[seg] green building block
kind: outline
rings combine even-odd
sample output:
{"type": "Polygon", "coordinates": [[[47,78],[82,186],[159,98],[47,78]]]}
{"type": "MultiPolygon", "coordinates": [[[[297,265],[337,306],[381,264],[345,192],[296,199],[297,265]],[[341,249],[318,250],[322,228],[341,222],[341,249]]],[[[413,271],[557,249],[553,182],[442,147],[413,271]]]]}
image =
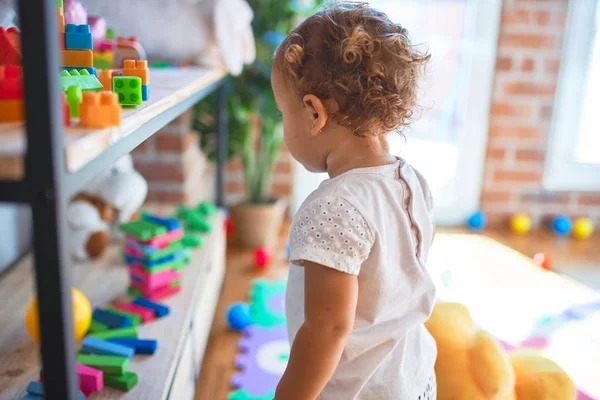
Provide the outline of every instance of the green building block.
{"type": "Polygon", "coordinates": [[[147,221],[143,220],[134,221],[122,224],[119,227],[121,231],[142,241],[146,241],[156,236],[164,235],[168,231],[164,226],[147,221]]]}
{"type": "Polygon", "coordinates": [[[143,297],[143,294],[137,289],[131,286],[130,285],[127,289],[128,296],[129,295],[133,297],[143,297]]]}
{"type": "Polygon", "coordinates": [[[173,253],[178,252],[184,249],[184,246],[181,240],[180,240],[173,242],[166,248],[155,252],[146,256],[145,259],[150,260],[154,260],[162,258],[172,254],[173,253]]]}
{"type": "Polygon", "coordinates": [[[138,377],[136,373],[130,372],[126,372],[121,375],[116,375],[104,374],[104,385],[123,391],[127,392],[133,388],[138,382],[138,377]]]}
{"type": "Polygon", "coordinates": [[[92,319],[88,331],[90,333],[100,332],[110,330],[110,328],[102,323],[92,319]]]}
{"type": "Polygon", "coordinates": [[[81,86],[75,85],[68,88],[66,92],[66,97],[69,108],[70,118],[79,118],[79,107],[82,100],[82,91],[81,86]]]}
{"type": "Polygon", "coordinates": [[[217,211],[217,207],[213,204],[209,202],[205,201],[203,201],[198,205],[196,209],[201,213],[206,216],[211,216],[215,215],[217,211]]]}
{"type": "Polygon", "coordinates": [[[58,8],[62,8],[64,7],[63,2],[63,0],[56,0],[56,7],[58,8]]]}
{"type": "Polygon", "coordinates": [[[185,267],[187,263],[186,264],[185,260],[180,260],[173,262],[171,266],[172,269],[177,272],[181,270],[185,267]]]}
{"type": "Polygon", "coordinates": [[[143,104],[142,95],[142,81],[140,77],[122,76],[117,76],[113,78],[113,92],[118,94],[119,104],[126,106],[135,106],[143,104]]]}
{"type": "Polygon", "coordinates": [[[201,237],[199,235],[195,234],[185,234],[182,240],[183,245],[187,248],[198,248],[202,246],[203,245],[203,241],[201,237]]]}
{"type": "Polygon", "coordinates": [[[228,400],[273,400],[274,398],[274,391],[262,396],[253,396],[247,393],[246,391],[242,390],[237,390],[233,392],[231,392],[228,396],[228,400]]]}
{"type": "Polygon", "coordinates": [[[268,304],[272,296],[285,296],[286,285],[286,281],[274,281],[266,279],[255,279],[252,283],[249,295],[250,314],[252,322],[260,326],[267,327],[279,326],[285,323],[286,319],[284,314],[272,313],[268,304]]]}
{"type": "Polygon", "coordinates": [[[105,374],[122,375],[126,372],[129,365],[129,359],[126,357],[98,355],[78,354],[77,358],[77,362],[84,365],[103,371],[105,374]]]}
{"type": "Polygon", "coordinates": [[[114,39],[115,37],[115,32],[113,28],[107,28],[107,29],[105,37],[107,39],[114,39]]]}
{"type": "Polygon", "coordinates": [[[138,336],[136,327],[129,327],[127,328],[114,329],[106,331],[95,332],[89,335],[98,338],[107,340],[113,338],[137,338],[138,336]]]}
{"type": "Polygon", "coordinates": [[[98,91],[102,90],[103,86],[95,75],[89,73],[86,69],[76,70],[75,69],[70,71],[64,70],[60,71],[59,75],[60,79],[61,91],[66,92],[71,86],[80,86],[82,91],[98,91]]]}
{"type": "Polygon", "coordinates": [[[142,324],[142,319],[140,315],[120,310],[113,307],[108,307],[109,310],[114,313],[120,315],[131,318],[132,322],[132,326],[136,327],[142,324]]]}

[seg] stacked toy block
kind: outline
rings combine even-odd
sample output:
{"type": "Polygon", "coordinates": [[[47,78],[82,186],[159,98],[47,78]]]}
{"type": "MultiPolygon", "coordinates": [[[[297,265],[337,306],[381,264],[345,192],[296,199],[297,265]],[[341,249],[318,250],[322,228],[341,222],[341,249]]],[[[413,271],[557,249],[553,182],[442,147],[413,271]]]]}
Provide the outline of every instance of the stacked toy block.
{"type": "Polygon", "coordinates": [[[62,64],[64,69],[69,70],[76,69],[78,70],[85,69],[91,74],[97,74],[93,63],[92,36],[90,26],[86,24],[81,25],[68,24],[64,26],[64,42],[65,46],[62,50],[62,64]]]}
{"type": "Polygon", "coordinates": [[[141,96],[143,101],[147,101],[149,98],[149,73],[148,64],[147,60],[124,60],[124,64],[123,68],[122,73],[124,77],[139,77],[141,80],[141,96]]]}
{"type": "Polygon", "coordinates": [[[23,120],[23,91],[21,66],[10,65],[8,66],[0,66],[0,122],[13,122],[23,120]]]}
{"type": "Polygon", "coordinates": [[[183,236],[183,229],[180,222],[174,219],[163,218],[149,214],[144,214],[140,220],[121,225],[121,230],[125,235],[126,241],[124,251],[126,261],[129,267],[130,283],[130,294],[143,296],[151,300],[158,300],[172,295],[180,291],[181,276],[179,272],[184,266],[186,261],[185,248],[182,240],[183,236]]]}

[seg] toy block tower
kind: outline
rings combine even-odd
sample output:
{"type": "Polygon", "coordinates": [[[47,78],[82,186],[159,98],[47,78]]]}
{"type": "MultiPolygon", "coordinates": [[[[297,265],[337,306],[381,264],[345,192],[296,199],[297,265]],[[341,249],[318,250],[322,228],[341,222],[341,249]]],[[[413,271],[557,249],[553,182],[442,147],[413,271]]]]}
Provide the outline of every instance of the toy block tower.
{"type": "Polygon", "coordinates": [[[147,60],[129,60],[124,60],[124,64],[122,72],[124,76],[133,76],[141,78],[142,90],[142,100],[147,101],[149,97],[149,73],[148,64],[147,60]]]}

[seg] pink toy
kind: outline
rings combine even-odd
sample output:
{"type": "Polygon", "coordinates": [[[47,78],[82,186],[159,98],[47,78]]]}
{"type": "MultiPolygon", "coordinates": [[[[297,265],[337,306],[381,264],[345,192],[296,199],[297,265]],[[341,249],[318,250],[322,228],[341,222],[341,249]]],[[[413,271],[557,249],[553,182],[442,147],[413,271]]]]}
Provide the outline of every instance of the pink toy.
{"type": "Polygon", "coordinates": [[[271,250],[266,246],[261,246],[257,248],[256,248],[254,252],[254,254],[255,262],[257,266],[262,268],[267,266],[271,263],[273,255],[271,250]]]}
{"type": "Polygon", "coordinates": [[[177,293],[181,290],[181,286],[170,287],[172,286],[166,286],[162,288],[146,294],[145,297],[150,300],[153,301],[157,301],[173,295],[177,293]]]}
{"type": "Polygon", "coordinates": [[[105,39],[107,31],[107,26],[106,21],[103,17],[97,16],[88,16],[88,22],[87,22],[90,26],[91,31],[94,41],[97,39],[105,39]]]}
{"type": "Polygon", "coordinates": [[[102,390],[104,386],[103,375],[102,371],[80,364],[77,364],[77,372],[79,379],[79,387],[82,392],[87,396],[93,392],[97,392],[102,390]]]}
{"type": "Polygon", "coordinates": [[[139,244],[146,245],[154,247],[163,248],[167,247],[172,242],[181,239],[183,236],[183,230],[182,228],[170,231],[163,235],[155,237],[147,241],[139,241],[138,239],[128,236],[126,238],[131,241],[135,242],[139,244]]]}
{"type": "Polygon", "coordinates": [[[80,25],[87,24],[88,22],[87,12],[80,0],[64,0],[64,11],[65,23],[70,24],[80,25]]]}
{"type": "Polygon", "coordinates": [[[125,303],[121,302],[118,302],[112,305],[119,310],[139,315],[144,323],[149,321],[154,318],[154,314],[153,310],[148,309],[134,304],[125,303]]]}
{"type": "Polygon", "coordinates": [[[134,267],[135,268],[130,268],[130,273],[133,277],[137,278],[135,282],[137,288],[145,293],[153,291],[168,285],[172,282],[180,279],[181,275],[171,269],[166,270],[158,273],[152,274],[140,270],[134,267]]]}

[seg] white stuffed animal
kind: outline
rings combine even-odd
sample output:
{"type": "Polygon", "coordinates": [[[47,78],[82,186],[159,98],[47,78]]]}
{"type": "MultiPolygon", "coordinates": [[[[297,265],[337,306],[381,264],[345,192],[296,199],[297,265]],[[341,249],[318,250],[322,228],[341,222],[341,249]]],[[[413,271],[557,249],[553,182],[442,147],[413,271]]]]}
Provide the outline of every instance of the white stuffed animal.
{"type": "Polygon", "coordinates": [[[72,256],[78,259],[87,259],[99,257],[108,245],[109,239],[116,229],[119,223],[127,222],[133,218],[147,197],[148,185],[144,178],[134,169],[131,156],[127,155],[121,159],[95,179],[84,191],[76,196],[67,208],[68,236],[70,252],[72,256]]]}

